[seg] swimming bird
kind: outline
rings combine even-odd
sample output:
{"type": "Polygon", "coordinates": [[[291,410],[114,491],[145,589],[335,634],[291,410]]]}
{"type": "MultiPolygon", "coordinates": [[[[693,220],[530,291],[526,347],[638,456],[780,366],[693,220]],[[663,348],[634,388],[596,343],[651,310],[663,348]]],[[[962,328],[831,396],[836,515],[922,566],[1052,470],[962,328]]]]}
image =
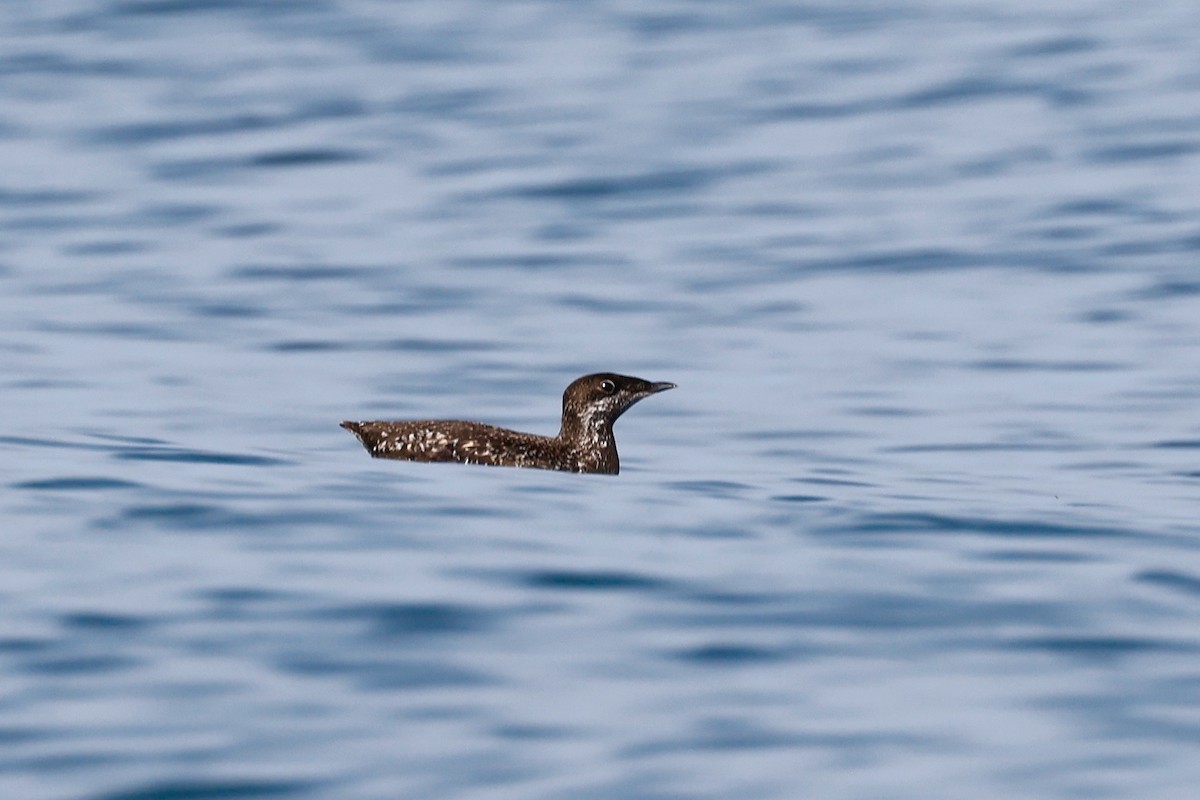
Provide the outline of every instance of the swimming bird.
{"type": "Polygon", "coordinates": [[[645,397],[677,387],[670,382],[649,382],[639,378],[610,373],[597,373],[583,376],[572,382],[564,392],[561,428],[557,436],[551,437],[515,431],[476,422],[444,420],[342,422],[340,426],[354,433],[372,457],[427,462],[452,462],[615,475],[619,473],[619,460],[612,425],[630,407],[645,397]]]}

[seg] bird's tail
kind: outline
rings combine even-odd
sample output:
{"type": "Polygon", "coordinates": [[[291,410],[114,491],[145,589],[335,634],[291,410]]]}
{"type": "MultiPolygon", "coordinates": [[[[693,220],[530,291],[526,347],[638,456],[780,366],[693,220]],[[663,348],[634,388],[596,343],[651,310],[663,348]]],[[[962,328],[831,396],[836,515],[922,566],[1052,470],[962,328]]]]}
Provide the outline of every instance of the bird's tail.
{"type": "Polygon", "coordinates": [[[344,421],[340,423],[340,427],[344,428],[353,433],[363,446],[369,449],[369,445],[365,437],[367,432],[364,429],[364,424],[360,422],[348,421],[344,421]]]}

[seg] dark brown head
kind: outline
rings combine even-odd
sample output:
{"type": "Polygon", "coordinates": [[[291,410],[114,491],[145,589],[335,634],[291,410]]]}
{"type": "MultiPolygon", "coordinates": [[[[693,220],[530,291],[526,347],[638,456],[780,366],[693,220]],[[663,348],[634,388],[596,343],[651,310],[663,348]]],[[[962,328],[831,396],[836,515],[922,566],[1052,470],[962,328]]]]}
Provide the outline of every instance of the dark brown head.
{"type": "Polygon", "coordinates": [[[667,382],[649,382],[639,378],[610,373],[597,373],[578,378],[566,388],[563,398],[563,435],[572,436],[587,434],[593,435],[606,433],[611,437],[611,426],[620,415],[638,401],[652,394],[675,388],[675,384],[667,382]]]}

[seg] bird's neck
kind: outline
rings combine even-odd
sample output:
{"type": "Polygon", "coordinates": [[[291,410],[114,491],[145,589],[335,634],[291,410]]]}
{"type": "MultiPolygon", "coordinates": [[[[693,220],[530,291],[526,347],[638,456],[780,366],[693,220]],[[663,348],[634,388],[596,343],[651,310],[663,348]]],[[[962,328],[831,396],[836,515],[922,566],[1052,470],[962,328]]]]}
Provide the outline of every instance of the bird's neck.
{"type": "Polygon", "coordinates": [[[613,422],[606,414],[586,411],[577,413],[572,410],[564,410],[560,432],[557,438],[576,447],[589,450],[596,449],[601,450],[614,447],[613,422]]]}
{"type": "Polygon", "coordinates": [[[583,414],[570,413],[565,411],[563,416],[562,425],[558,438],[571,452],[577,461],[581,471],[587,471],[614,474],[619,473],[619,458],[613,434],[613,420],[603,413],[583,414]]]}

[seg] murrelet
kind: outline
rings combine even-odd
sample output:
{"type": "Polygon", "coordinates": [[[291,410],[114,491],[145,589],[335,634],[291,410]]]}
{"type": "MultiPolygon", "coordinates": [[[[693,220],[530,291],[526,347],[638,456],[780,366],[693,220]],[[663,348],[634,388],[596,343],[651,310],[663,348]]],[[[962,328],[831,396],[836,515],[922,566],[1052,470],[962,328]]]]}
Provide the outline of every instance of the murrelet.
{"type": "Polygon", "coordinates": [[[571,383],[564,392],[561,429],[557,436],[551,437],[515,431],[475,422],[452,420],[342,422],[341,426],[354,433],[372,457],[427,462],[452,462],[616,475],[619,471],[619,460],[612,425],[629,407],[649,395],[675,388],[675,384],[667,382],[652,383],[638,378],[609,373],[584,375],[571,383]]]}

